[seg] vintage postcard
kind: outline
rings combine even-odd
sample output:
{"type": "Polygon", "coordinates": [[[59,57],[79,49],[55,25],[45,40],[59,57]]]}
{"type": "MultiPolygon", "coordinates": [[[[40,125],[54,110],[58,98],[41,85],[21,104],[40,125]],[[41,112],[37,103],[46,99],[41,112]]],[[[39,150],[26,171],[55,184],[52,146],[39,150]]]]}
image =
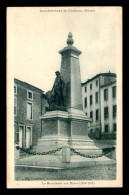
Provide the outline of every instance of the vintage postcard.
{"type": "Polygon", "coordinates": [[[113,7],[109,6],[101,7],[88,7],[7,7],[6,14],[7,20],[7,188],[69,188],[122,187],[123,183],[122,138],[123,134],[122,123],[122,7],[113,7]]]}

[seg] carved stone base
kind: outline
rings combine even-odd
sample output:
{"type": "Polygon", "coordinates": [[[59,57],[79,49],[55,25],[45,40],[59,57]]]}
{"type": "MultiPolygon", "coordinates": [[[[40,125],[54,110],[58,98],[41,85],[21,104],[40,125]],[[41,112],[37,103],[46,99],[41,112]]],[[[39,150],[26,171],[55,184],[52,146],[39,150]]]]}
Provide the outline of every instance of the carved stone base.
{"type": "MultiPolygon", "coordinates": [[[[37,149],[36,147],[37,152],[45,152],[57,149],[58,148],[68,144],[71,147],[84,154],[99,154],[103,151],[100,150],[94,145],[94,141],[89,138],[88,135],[88,122],[90,121],[81,110],[69,109],[68,112],[60,111],[54,111],[48,112],[40,118],[42,118],[42,135],[38,142],[37,149]]],[[[55,154],[59,154],[62,152],[58,152],[55,154]]]]}

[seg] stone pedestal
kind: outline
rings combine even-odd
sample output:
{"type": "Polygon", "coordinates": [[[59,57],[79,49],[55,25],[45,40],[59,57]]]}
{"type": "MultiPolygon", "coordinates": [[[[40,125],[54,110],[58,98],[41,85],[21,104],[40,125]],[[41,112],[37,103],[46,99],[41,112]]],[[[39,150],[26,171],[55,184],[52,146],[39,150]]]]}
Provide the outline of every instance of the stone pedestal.
{"type": "MultiPolygon", "coordinates": [[[[78,110],[72,109],[68,109],[68,112],[62,111],[52,111],[48,112],[41,117],[42,121],[42,134],[41,139],[39,139],[36,149],[37,152],[44,152],[54,150],[65,145],[68,145],[78,151],[79,151],[84,154],[100,154],[102,151],[97,148],[94,144],[93,140],[91,140],[88,136],[88,123],[90,119],[86,117],[82,110],[78,110]]],[[[60,155],[62,151],[55,153],[55,155],[60,155]]],[[[72,151],[70,155],[73,155],[72,151]]]]}

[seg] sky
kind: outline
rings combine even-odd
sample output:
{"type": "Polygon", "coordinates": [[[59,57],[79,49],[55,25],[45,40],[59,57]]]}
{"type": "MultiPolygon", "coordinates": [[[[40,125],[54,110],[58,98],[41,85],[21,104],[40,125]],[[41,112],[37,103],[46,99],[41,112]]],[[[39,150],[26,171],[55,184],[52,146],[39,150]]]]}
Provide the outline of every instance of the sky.
{"type": "Polygon", "coordinates": [[[8,20],[7,24],[9,52],[11,53],[12,58],[9,59],[11,63],[11,59],[14,67],[14,77],[28,83],[33,85],[41,89],[45,92],[51,89],[54,82],[55,76],[55,71],[60,70],[61,62],[61,56],[58,51],[67,46],[66,42],[69,31],[73,34],[74,44],[73,46],[82,51],[82,53],[79,57],[80,64],[81,82],[84,82],[99,73],[110,72],[116,73],[116,47],[117,43],[116,34],[116,16],[117,10],[113,9],[107,8],[102,9],[94,7],[72,8],[60,8],[62,7],[54,8],[45,8],[47,11],[40,7],[31,8],[23,7],[17,7],[8,9],[8,20]],[[80,10],[80,12],[73,12],[73,8],[75,10],[80,10]],[[57,12],[53,10],[59,10],[57,12]],[[63,12],[59,12],[60,9],[63,12]]]}

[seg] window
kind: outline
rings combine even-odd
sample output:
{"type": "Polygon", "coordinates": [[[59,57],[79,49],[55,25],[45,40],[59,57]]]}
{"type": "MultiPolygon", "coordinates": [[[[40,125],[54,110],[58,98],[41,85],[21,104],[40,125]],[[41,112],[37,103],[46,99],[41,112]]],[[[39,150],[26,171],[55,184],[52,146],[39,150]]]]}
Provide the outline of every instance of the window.
{"type": "Polygon", "coordinates": [[[113,118],[117,117],[116,116],[116,110],[117,108],[115,104],[113,107],[113,118]]]}
{"type": "Polygon", "coordinates": [[[92,134],[93,133],[93,129],[90,129],[90,133],[92,134]]]}
{"type": "Polygon", "coordinates": [[[104,118],[107,119],[108,117],[108,107],[105,107],[104,110],[104,118]]]}
{"type": "Polygon", "coordinates": [[[90,118],[94,119],[93,118],[93,112],[91,110],[90,114],[90,118]]]}
{"type": "Polygon", "coordinates": [[[84,102],[85,105],[85,109],[87,106],[87,98],[83,99],[85,100],[85,104],[84,102]]]}
{"type": "Polygon", "coordinates": [[[96,92],[95,96],[95,100],[97,104],[98,102],[98,92],[96,92]]]}
{"type": "Polygon", "coordinates": [[[33,118],[32,109],[32,103],[31,102],[27,102],[27,119],[29,120],[33,118]]]}
{"type": "Polygon", "coordinates": [[[18,98],[14,97],[14,114],[16,117],[17,113],[17,99],[18,98]]]}
{"type": "Polygon", "coordinates": [[[96,113],[96,122],[98,120],[99,116],[98,117],[99,113],[99,110],[97,108],[96,113]]]}
{"type": "Polygon", "coordinates": [[[96,128],[96,132],[99,133],[100,132],[99,128],[96,128]]]}
{"type": "Polygon", "coordinates": [[[14,93],[16,96],[17,92],[17,87],[18,86],[14,85],[14,93]]]}
{"type": "Polygon", "coordinates": [[[96,86],[98,86],[98,80],[96,80],[96,86]]]}
{"type": "Polygon", "coordinates": [[[115,122],[113,125],[113,132],[116,132],[117,127],[115,122]]]}
{"type": "Polygon", "coordinates": [[[92,84],[90,84],[90,90],[92,90],[92,84]]]}
{"type": "Polygon", "coordinates": [[[87,112],[86,115],[87,117],[87,112]]]}
{"type": "Polygon", "coordinates": [[[116,98],[116,86],[112,87],[112,97],[115,98],[116,98]]]}
{"type": "Polygon", "coordinates": [[[92,95],[90,95],[90,105],[92,105],[92,95]]]}
{"type": "Polygon", "coordinates": [[[108,99],[108,89],[105,89],[104,92],[104,101],[107,101],[108,99]]]}
{"type": "Polygon", "coordinates": [[[87,87],[85,87],[85,92],[87,92],[87,87]]]}
{"type": "Polygon", "coordinates": [[[32,100],[33,100],[33,92],[32,92],[28,90],[27,93],[27,99],[32,100]]]}
{"type": "Polygon", "coordinates": [[[105,128],[105,132],[108,132],[109,131],[109,127],[106,123],[105,128]]]}

